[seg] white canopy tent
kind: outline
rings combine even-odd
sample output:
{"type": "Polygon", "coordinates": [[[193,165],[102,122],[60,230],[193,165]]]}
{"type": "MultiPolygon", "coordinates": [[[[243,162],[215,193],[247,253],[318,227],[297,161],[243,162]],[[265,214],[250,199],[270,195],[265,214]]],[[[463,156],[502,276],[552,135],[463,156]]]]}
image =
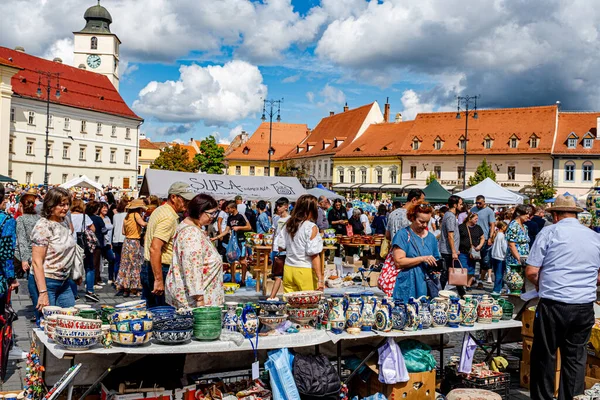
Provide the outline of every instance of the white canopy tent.
{"type": "Polygon", "coordinates": [[[502,187],[490,178],[486,178],[482,182],[463,191],[454,194],[468,201],[475,201],[477,196],[481,195],[485,196],[486,203],[493,204],[523,204],[524,196],[520,195],[502,187]]]}
{"type": "Polygon", "coordinates": [[[84,175],[78,178],[74,178],[59,186],[63,188],[69,189],[73,187],[78,187],[99,190],[97,191],[102,191],[103,189],[102,185],[88,178],[88,177],[84,175]]]}
{"type": "Polygon", "coordinates": [[[199,194],[203,193],[208,194],[217,199],[233,200],[237,195],[241,195],[244,201],[253,200],[263,200],[273,202],[282,197],[286,197],[291,201],[295,201],[302,195],[307,193],[296,177],[271,177],[267,176],[261,177],[254,176],[218,175],[147,169],[143,181],[140,191],[141,196],[155,195],[161,198],[168,198],[168,189],[175,182],[183,182],[189,184],[192,191],[199,194]]]}
{"type": "Polygon", "coordinates": [[[307,190],[308,193],[318,198],[321,196],[325,196],[326,197],[330,200],[340,199],[345,201],[345,197],[337,194],[337,193],[324,189],[317,188],[313,188],[307,190]]]}

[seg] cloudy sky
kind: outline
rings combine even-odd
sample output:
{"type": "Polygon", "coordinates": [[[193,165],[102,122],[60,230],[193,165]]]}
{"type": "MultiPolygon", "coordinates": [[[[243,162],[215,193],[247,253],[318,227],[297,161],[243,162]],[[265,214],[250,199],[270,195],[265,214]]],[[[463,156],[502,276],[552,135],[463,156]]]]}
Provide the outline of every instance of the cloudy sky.
{"type": "MultiPolygon", "coordinates": [[[[110,29],[121,38],[121,94],[132,108],[146,120],[142,130],[154,140],[201,138],[215,132],[223,142],[243,130],[254,131],[260,122],[263,98],[284,99],[281,115],[282,121],[307,124],[313,128],[330,110],[340,112],[345,102],[352,108],[377,100],[382,107],[389,96],[393,115],[398,111],[411,120],[417,112],[454,109],[456,94],[481,95],[480,106],[486,108],[553,104],[560,99],[564,109],[600,110],[600,77],[599,56],[600,0],[478,0],[370,0],[101,0],[114,19],[110,29]]],[[[0,46],[24,46],[29,53],[50,58],[61,56],[65,62],[72,62],[72,32],[84,27],[83,13],[95,0],[8,0],[4,3],[2,20],[12,22],[0,24],[0,46]]]]}

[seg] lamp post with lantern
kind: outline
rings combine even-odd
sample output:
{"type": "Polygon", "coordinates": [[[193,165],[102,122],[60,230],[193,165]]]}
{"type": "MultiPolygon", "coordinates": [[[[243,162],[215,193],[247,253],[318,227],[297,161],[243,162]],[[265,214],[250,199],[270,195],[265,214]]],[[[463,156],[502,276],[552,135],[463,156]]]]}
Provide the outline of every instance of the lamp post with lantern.
{"type": "Polygon", "coordinates": [[[42,98],[43,88],[46,92],[46,112],[47,110],[46,119],[45,144],[44,180],[44,190],[48,191],[48,163],[49,151],[48,146],[49,134],[50,112],[49,114],[50,104],[50,95],[54,86],[52,81],[56,79],[56,88],[55,97],[58,101],[61,95],[60,90],[60,73],[54,73],[42,71],[37,71],[39,75],[38,80],[38,87],[36,93],[38,98],[42,98]],[[44,85],[42,79],[46,81],[44,85]]]}
{"type": "Polygon", "coordinates": [[[266,117],[268,114],[270,123],[269,128],[269,138],[268,161],[268,176],[271,176],[271,158],[274,152],[272,146],[272,124],[274,115],[276,114],[276,121],[279,122],[281,121],[280,112],[280,108],[283,98],[280,100],[269,100],[263,99],[263,111],[261,119],[264,123],[266,121],[266,117]]]}
{"type": "Polygon", "coordinates": [[[475,96],[470,96],[457,96],[457,110],[456,119],[461,119],[461,105],[463,105],[465,114],[465,129],[463,151],[463,190],[467,189],[466,188],[466,174],[467,154],[468,132],[468,126],[469,112],[472,111],[473,112],[472,117],[474,119],[478,119],[477,106],[477,100],[479,97],[479,95],[475,96]],[[473,104],[472,108],[469,107],[473,104]]]}

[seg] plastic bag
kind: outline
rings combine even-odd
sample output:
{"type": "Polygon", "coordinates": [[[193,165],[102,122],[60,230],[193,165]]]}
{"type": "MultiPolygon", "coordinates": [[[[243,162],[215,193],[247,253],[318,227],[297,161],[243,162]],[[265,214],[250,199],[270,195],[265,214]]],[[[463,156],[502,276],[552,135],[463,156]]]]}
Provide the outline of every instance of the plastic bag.
{"type": "Polygon", "coordinates": [[[436,361],[434,357],[431,353],[431,347],[425,344],[415,340],[407,340],[399,343],[399,346],[404,357],[406,367],[409,373],[426,372],[435,369],[436,365],[436,361]]]}
{"type": "Polygon", "coordinates": [[[289,352],[287,348],[268,352],[268,359],[265,364],[265,368],[269,373],[271,388],[274,400],[300,400],[300,395],[296,386],[292,372],[293,357],[289,352]]]}
{"type": "Polygon", "coordinates": [[[241,255],[241,250],[238,243],[236,231],[232,231],[229,242],[227,246],[226,252],[226,256],[229,262],[232,263],[239,260],[241,255]]]}

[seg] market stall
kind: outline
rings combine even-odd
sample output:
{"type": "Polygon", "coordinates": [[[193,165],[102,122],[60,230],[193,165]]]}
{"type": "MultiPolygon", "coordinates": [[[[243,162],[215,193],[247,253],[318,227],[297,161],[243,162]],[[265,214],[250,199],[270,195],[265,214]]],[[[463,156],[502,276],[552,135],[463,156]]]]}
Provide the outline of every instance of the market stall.
{"type": "Polygon", "coordinates": [[[87,177],[88,176],[83,175],[83,176],[72,179],[60,185],[61,188],[70,189],[74,187],[78,187],[82,188],[93,189],[100,191],[104,190],[103,189],[102,185],[94,181],[87,177]]]}
{"type": "Polygon", "coordinates": [[[520,195],[502,187],[490,178],[487,178],[476,185],[455,194],[464,200],[474,202],[479,195],[485,195],[486,203],[491,204],[503,205],[506,204],[523,204],[524,200],[524,196],[520,195]]]}

